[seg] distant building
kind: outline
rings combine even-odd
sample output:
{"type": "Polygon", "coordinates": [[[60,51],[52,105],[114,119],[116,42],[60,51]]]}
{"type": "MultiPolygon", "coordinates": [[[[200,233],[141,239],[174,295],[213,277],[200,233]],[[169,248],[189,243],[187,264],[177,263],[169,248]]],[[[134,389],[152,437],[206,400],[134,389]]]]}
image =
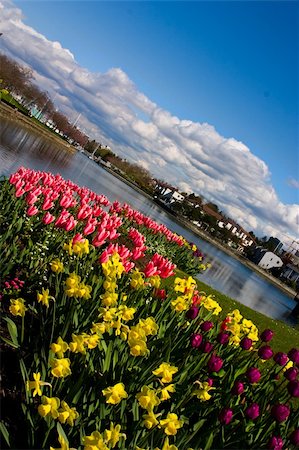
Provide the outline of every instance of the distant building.
{"type": "Polygon", "coordinates": [[[159,198],[162,202],[168,205],[171,205],[172,203],[179,202],[183,201],[185,197],[172,186],[166,183],[157,183],[155,187],[156,193],[155,198],[159,198]]]}
{"type": "Polygon", "coordinates": [[[285,280],[289,280],[290,282],[294,282],[296,285],[297,289],[299,289],[299,269],[298,267],[291,264],[287,264],[283,269],[281,274],[280,277],[285,280]]]}
{"type": "Polygon", "coordinates": [[[283,266],[283,262],[280,257],[279,257],[272,252],[269,251],[260,247],[256,247],[250,259],[260,267],[265,269],[278,268],[283,266]]]}
{"type": "Polygon", "coordinates": [[[230,219],[226,221],[225,219],[218,221],[218,227],[220,228],[230,230],[231,234],[239,238],[240,240],[240,245],[243,247],[248,247],[252,245],[255,242],[251,235],[239,225],[235,222],[230,219]]]}
{"type": "Polygon", "coordinates": [[[274,252],[280,253],[281,250],[283,246],[283,244],[278,238],[270,237],[267,243],[269,247],[274,252]]]}

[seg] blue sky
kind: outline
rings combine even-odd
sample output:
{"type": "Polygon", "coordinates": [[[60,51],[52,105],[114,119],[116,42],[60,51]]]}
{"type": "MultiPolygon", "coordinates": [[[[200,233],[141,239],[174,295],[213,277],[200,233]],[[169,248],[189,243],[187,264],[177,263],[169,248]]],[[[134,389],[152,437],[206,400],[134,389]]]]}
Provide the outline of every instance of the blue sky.
{"type": "Polygon", "coordinates": [[[74,121],[80,112],[79,127],[90,136],[111,147],[114,152],[145,167],[156,177],[169,182],[185,192],[194,192],[219,205],[222,210],[248,230],[255,230],[258,235],[289,236],[298,239],[299,214],[298,197],[299,189],[298,162],[298,26],[299,2],[259,2],[261,1],[205,2],[137,1],[133,2],[73,1],[24,1],[0,0],[0,49],[33,69],[36,82],[53,97],[58,108],[74,121]]]}
{"type": "Polygon", "coordinates": [[[26,17],[25,22],[52,40],[57,40],[65,47],[71,50],[78,62],[92,71],[105,71],[112,67],[119,67],[125,71],[138,88],[154,101],[180,118],[210,123],[223,135],[241,140],[258,156],[266,162],[272,174],[272,182],[282,201],[290,203],[298,201],[298,190],[288,184],[289,178],[298,179],[298,54],[298,2],[104,2],[100,1],[84,2],[43,2],[37,6],[36,2],[15,2],[22,10],[26,17]]]}

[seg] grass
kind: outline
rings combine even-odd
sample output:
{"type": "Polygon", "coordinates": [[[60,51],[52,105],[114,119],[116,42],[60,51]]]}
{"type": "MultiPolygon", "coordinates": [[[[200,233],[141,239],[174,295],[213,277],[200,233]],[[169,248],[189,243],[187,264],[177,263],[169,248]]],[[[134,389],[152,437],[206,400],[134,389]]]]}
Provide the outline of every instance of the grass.
{"type": "MultiPolygon", "coordinates": [[[[250,319],[257,326],[260,331],[269,328],[274,331],[275,335],[271,342],[271,346],[275,352],[279,351],[288,352],[293,347],[299,347],[299,330],[287,325],[281,321],[272,319],[264,315],[221,293],[197,279],[198,290],[203,291],[208,295],[213,295],[222,308],[222,311],[218,317],[222,321],[228,312],[238,309],[243,316],[247,319],[250,319]]],[[[182,271],[176,270],[176,276],[184,277],[189,276],[182,271]]],[[[173,282],[173,276],[165,280],[165,287],[173,282]]]]}

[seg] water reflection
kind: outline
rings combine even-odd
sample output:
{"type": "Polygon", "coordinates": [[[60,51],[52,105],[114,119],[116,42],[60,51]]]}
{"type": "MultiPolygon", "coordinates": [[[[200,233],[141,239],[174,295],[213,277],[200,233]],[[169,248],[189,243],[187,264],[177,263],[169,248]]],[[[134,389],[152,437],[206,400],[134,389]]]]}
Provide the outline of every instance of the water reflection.
{"type": "Polygon", "coordinates": [[[294,300],[266,281],[251,270],[209,243],[198,238],[192,231],[186,230],[157,205],[150,200],[119,180],[82,154],[69,152],[57,144],[36,134],[30,130],[22,128],[21,124],[2,120],[1,127],[0,154],[0,175],[8,175],[18,169],[21,165],[37,170],[43,170],[55,173],[59,172],[65,178],[105,195],[112,201],[117,200],[123,203],[128,203],[134,208],[164,224],[173,231],[184,236],[188,240],[196,244],[212,263],[212,267],[201,275],[199,279],[217,290],[270,317],[292,323],[290,312],[295,306],[294,300]]]}

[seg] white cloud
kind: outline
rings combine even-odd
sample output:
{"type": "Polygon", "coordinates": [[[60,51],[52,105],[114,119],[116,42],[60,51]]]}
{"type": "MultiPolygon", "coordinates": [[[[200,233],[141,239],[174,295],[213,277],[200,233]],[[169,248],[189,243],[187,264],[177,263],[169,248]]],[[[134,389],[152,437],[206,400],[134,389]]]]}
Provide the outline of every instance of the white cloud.
{"type": "MultiPolygon", "coordinates": [[[[212,125],[205,123],[196,123],[189,120],[182,120],[157,105],[144,95],[120,68],[112,68],[105,73],[93,73],[79,66],[72,53],[58,42],[53,42],[24,23],[21,10],[8,0],[1,0],[0,5],[0,23],[3,34],[0,40],[1,50],[33,68],[36,81],[43,89],[48,90],[60,108],[73,119],[81,112],[79,125],[94,138],[111,146],[116,153],[147,168],[157,177],[178,186],[185,191],[193,191],[204,196],[219,205],[220,209],[228,213],[246,229],[253,229],[259,233],[266,233],[283,238],[285,233],[295,237],[298,233],[298,205],[283,204],[279,199],[271,183],[271,174],[265,162],[255,156],[245,144],[235,139],[221,136],[212,125]]],[[[289,184],[296,188],[299,184],[295,180],[289,180],[289,184]]]]}
{"type": "Polygon", "coordinates": [[[293,178],[289,178],[288,181],[288,185],[296,189],[299,189],[299,181],[293,178]]]}

